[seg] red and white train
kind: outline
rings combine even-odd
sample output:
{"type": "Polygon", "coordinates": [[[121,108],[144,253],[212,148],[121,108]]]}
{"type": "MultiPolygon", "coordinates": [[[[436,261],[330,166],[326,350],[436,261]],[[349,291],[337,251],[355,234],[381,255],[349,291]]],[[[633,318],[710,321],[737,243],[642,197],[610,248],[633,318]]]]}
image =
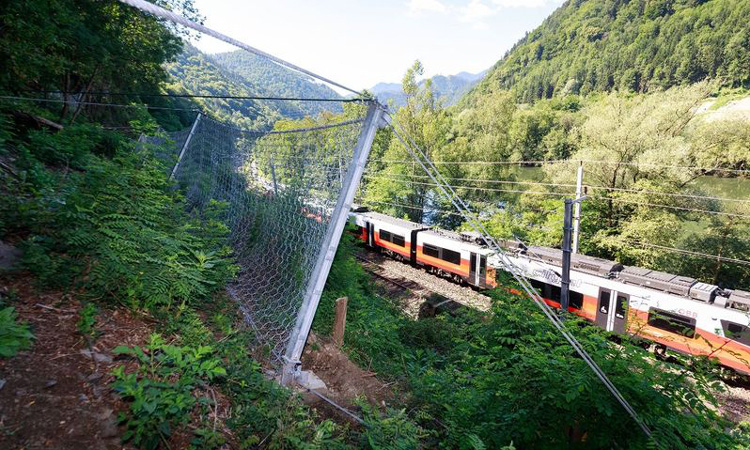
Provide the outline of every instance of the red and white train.
{"type": "MultiPolygon", "coordinates": [[[[725,289],[687,277],[623,265],[613,261],[581,255],[572,255],[570,311],[609,331],[632,334],[653,342],[660,348],[668,348],[685,353],[715,357],[721,364],[744,374],[750,374],[750,292],[725,289]]],[[[379,249],[390,255],[436,274],[479,288],[496,288],[496,270],[503,270],[499,258],[472,234],[444,231],[382,214],[358,209],[350,214],[350,222],[357,227],[357,234],[367,246],[379,249]]],[[[560,309],[561,250],[542,247],[527,247],[517,241],[501,241],[501,245],[509,257],[537,289],[547,304],[560,309]]]]}

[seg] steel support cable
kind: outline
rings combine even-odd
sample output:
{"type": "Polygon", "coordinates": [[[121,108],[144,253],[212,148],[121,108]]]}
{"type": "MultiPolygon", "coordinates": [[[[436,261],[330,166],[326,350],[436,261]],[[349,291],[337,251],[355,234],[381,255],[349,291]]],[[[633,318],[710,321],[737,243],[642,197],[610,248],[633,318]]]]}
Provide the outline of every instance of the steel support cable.
{"type": "Polygon", "coordinates": [[[34,98],[15,96],[0,96],[0,99],[19,101],[29,101],[45,103],[64,103],[76,105],[103,106],[129,108],[144,108],[156,110],[189,111],[187,112],[202,112],[198,109],[179,108],[169,107],[152,106],[140,104],[122,104],[114,103],[92,102],[84,102],[72,100],[36,98],[34,98]]]}
{"type": "MultiPolygon", "coordinates": [[[[208,99],[245,100],[284,101],[299,101],[322,102],[359,103],[365,102],[365,99],[357,98],[313,98],[291,97],[257,96],[214,95],[192,94],[174,94],[170,93],[158,94],[133,93],[93,91],[91,92],[86,92],[87,95],[104,96],[138,97],[157,98],[185,98],[189,99],[193,98],[208,99]]],[[[43,94],[61,94],[64,92],[58,91],[32,90],[24,90],[24,92],[43,94]]],[[[68,93],[71,94],[83,94],[81,93],[68,93]]]]}
{"type": "Polygon", "coordinates": [[[310,71],[251,46],[188,19],[180,15],[160,7],[145,0],[118,0],[121,2],[158,17],[169,20],[173,22],[195,30],[267,59],[279,65],[314,78],[352,93],[359,95],[360,92],[343,85],[310,71]]]}
{"type": "Polygon", "coordinates": [[[474,215],[468,206],[454,191],[420,147],[414,143],[397,123],[388,114],[388,121],[395,135],[424,170],[439,187],[443,195],[447,197],[467,221],[471,227],[483,237],[497,253],[504,265],[542,312],[569,343],[626,411],[633,419],[647,436],[651,438],[651,430],[594,361],[582,347],[575,337],[568,332],[560,320],[543,300],[537,291],[523,275],[481,223],[474,215]],[[411,141],[411,145],[406,142],[402,133],[411,141]]]}

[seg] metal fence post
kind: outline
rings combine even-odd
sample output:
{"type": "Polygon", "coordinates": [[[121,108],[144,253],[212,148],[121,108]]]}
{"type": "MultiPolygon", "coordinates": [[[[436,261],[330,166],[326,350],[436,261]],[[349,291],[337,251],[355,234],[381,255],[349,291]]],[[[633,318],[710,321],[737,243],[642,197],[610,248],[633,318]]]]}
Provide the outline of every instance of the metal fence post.
{"type": "Polygon", "coordinates": [[[200,121],[202,116],[202,115],[199,111],[191,128],[191,130],[185,142],[182,147],[177,160],[174,166],[169,178],[171,181],[174,177],[186,150],[188,147],[200,121]]]}
{"type": "Polygon", "coordinates": [[[353,199],[364,170],[376,132],[381,125],[384,109],[374,100],[370,105],[357,142],[338,200],[331,216],[330,223],[314,268],[298,315],[296,324],[290,336],[286,351],[283,357],[283,363],[281,383],[286,386],[293,380],[299,372],[301,363],[300,359],[334,258],[343,231],[346,224],[353,199]]]}

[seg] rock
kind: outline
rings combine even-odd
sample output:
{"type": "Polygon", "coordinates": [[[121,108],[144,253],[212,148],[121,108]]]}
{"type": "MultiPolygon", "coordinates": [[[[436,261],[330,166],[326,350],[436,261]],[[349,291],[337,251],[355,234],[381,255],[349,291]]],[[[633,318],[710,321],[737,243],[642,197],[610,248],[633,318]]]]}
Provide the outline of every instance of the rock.
{"type": "Polygon", "coordinates": [[[0,269],[9,269],[16,263],[19,258],[21,254],[20,250],[13,246],[0,241],[0,269]]]}
{"type": "Polygon", "coordinates": [[[58,380],[50,379],[45,382],[45,388],[50,388],[56,385],[58,380]]]}
{"type": "Polygon", "coordinates": [[[3,388],[6,383],[6,380],[4,379],[0,379],[0,391],[3,388]]]}
{"type": "Polygon", "coordinates": [[[102,378],[103,376],[101,373],[95,372],[85,378],[87,379],[86,380],[90,382],[98,380],[102,378]]]}
{"type": "Polygon", "coordinates": [[[89,401],[88,397],[84,394],[80,394],[79,397],[79,401],[82,403],[88,403],[89,401]]]}
{"type": "Polygon", "coordinates": [[[112,362],[112,358],[109,356],[95,351],[93,352],[87,349],[85,349],[80,351],[80,353],[88,358],[92,358],[92,354],[95,360],[99,362],[112,362]]]}

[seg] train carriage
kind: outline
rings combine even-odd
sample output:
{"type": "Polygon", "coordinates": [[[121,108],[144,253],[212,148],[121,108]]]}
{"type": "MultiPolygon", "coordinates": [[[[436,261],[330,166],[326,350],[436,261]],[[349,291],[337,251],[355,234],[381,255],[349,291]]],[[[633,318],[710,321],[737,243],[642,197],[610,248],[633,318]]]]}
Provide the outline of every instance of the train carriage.
{"type": "MultiPolygon", "coordinates": [[[[638,336],[656,344],[659,349],[668,348],[685,353],[715,357],[722,365],[750,375],[750,292],[724,289],[687,277],[623,265],[613,261],[581,255],[571,255],[570,311],[609,331],[638,336]]],[[[480,288],[496,287],[495,270],[504,267],[497,256],[489,250],[479,236],[440,230],[374,212],[359,211],[351,213],[351,222],[357,226],[358,235],[367,245],[439,275],[480,288]]],[[[543,247],[527,247],[518,241],[500,241],[508,257],[524,273],[549,306],[560,308],[562,250],[543,247]]]]}
{"type": "Polygon", "coordinates": [[[430,230],[418,232],[417,237],[416,265],[424,266],[440,275],[452,278],[457,282],[466,283],[481,288],[487,288],[496,287],[495,273],[494,268],[488,265],[488,258],[493,254],[489,250],[471,241],[468,236],[442,230],[430,230]]]}
{"type": "MultiPolygon", "coordinates": [[[[743,373],[750,374],[750,318],[747,313],[750,306],[750,294],[733,290],[727,298],[719,294],[719,288],[690,278],[634,267],[626,267],[612,261],[577,255],[572,255],[569,311],[591,321],[605,330],[638,336],[670,349],[695,355],[708,355],[718,358],[721,364],[743,373]]],[[[532,247],[524,252],[509,256],[550,306],[560,308],[560,270],[562,254],[561,250],[532,247]]]]}

